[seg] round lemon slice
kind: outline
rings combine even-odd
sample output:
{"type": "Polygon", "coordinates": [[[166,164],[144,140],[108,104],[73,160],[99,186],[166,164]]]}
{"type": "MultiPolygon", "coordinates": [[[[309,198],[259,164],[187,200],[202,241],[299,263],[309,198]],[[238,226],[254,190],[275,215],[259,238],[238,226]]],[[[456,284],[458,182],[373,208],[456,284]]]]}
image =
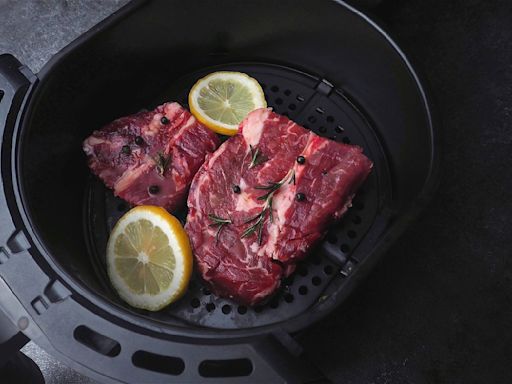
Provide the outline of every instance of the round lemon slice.
{"type": "Polygon", "coordinates": [[[239,124],[249,112],[259,108],[263,108],[267,106],[263,91],[259,83],[253,78],[244,73],[220,71],[212,73],[198,80],[192,88],[189,94],[189,105],[191,113],[203,124],[215,132],[226,135],[233,135],[237,133],[239,124]]]}
{"type": "Polygon", "coordinates": [[[116,224],[110,236],[107,246],[107,269],[109,277],[114,287],[122,299],[134,307],[153,311],[157,311],[180,298],[186,291],[190,279],[192,268],[192,252],[188,237],[180,222],[163,208],[154,206],[138,206],[125,214],[116,224]]]}

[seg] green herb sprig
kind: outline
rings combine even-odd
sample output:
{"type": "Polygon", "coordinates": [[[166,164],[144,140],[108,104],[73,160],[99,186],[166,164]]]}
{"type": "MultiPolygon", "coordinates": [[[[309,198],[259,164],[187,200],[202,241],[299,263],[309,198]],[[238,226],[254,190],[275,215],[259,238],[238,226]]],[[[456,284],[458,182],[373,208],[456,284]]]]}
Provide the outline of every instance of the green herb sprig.
{"type": "Polygon", "coordinates": [[[258,244],[261,245],[262,239],[263,224],[268,212],[269,219],[272,224],[273,220],[273,206],[272,208],[274,194],[286,183],[291,184],[291,183],[295,184],[295,172],[292,168],[283,179],[276,183],[270,183],[264,186],[256,186],[255,189],[266,190],[268,192],[256,199],[259,200],[266,200],[259,214],[246,220],[244,223],[248,223],[255,222],[242,233],[241,238],[244,238],[250,236],[255,233],[257,234],[258,244]]]}
{"type": "Polygon", "coordinates": [[[162,152],[158,152],[154,160],[156,164],[156,169],[159,175],[163,177],[168,168],[170,164],[170,156],[165,156],[162,152]]]}
{"type": "Polygon", "coordinates": [[[208,226],[212,227],[216,227],[218,228],[215,236],[216,240],[216,244],[218,244],[220,234],[222,230],[226,225],[231,224],[232,224],[232,220],[230,219],[221,218],[221,217],[211,214],[208,215],[209,219],[213,222],[208,226]]]}

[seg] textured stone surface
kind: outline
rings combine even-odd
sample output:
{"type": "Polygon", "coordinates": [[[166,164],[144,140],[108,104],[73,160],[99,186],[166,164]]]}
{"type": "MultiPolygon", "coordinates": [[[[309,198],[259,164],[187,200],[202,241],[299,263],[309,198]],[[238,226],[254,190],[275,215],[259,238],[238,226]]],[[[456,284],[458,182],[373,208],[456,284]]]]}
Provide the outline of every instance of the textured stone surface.
{"type": "Polygon", "coordinates": [[[129,1],[127,0],[0,0],[0,52],[13,54],[33,71],[37,72],[47,62],[49,58],[74,39],[129,1]]]}

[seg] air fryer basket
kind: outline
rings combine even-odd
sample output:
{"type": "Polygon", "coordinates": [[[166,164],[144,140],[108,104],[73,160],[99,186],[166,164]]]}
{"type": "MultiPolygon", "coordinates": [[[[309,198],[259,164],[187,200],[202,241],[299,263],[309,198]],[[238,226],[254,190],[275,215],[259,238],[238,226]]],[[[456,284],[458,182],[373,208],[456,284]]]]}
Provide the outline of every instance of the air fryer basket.
{"type": "MultiPolygon", "coordinates": [[[[277,112],[288,116],[295,121],[319,134],[341,142],[357,144],[364,148],[367,155],[373,159],[380,159],[362,190],[358,193],[353,205],[341,222],[331,228],[325,240],[299,268],[297,272],[285,280],[281,290],[265,305],[253,307],[238,306],[233,301],[213,296],[206,287],[202,287],[200,279],[195,276],[185,298],[156,314],[146,314],[163,321],[173,317],[197,325],[224,328],[246,328],[282,322],[302,313],[315,304],[329,299],[329,291],[337,290],[349,273],[350,264],[358,262],[351,254],[360,241],[365,241],[365,235],[372,225],[379,211],[379,197],[389,193],[389,174],[383,151],[367,120],[342,91],[336,88],[326,80],[287,67],[261,63],[224,65],[205,68],[177,80],[156,99],[151,107],[165,100],[177,100],[186,107],[188,92],[197,79],[216,70],[231,70],[245,72],[256,78],[262,85],[269,105],[277,112]]],[[[106,274],[105,251],[109,233],[121,215],[129,209],[128,205],[116,197],[95,178],[91,176],[85,203],[86,237],[96,271],[107,290],[111,290],[106,274]]],[[[187,212],[178,212],[184,223],[187,212]]]]}
{"type": "MultiPolygon", "coordinates": [[[[167,382],[226,381],[296,382],[316,379],[320,372],[299,360],[302,351],[292,335],[336,308],[428,198],[436,180],[435,136],[425,93],[405,56],[381,29],[345,3],[332,1],[189,2],[161,1],[135,1],[73,43],[51,61],[36,78],[11,57],[0,57],[0,117],[5,118],[1,163],[5,224],[1,227],[0,260],[0,309],[27,335],[72,366],[103,381],[167,382]],[[213,296],[195,276],[185,297],[157,314],[131,309],[120,300],[110,286],[105,271],[105,246],[112,226],[129,207],[88,172],[80,143],[90,132],[117,117],[173,99],[186,106],[188,90],[197,79],[215,70],[234,70],[249,73],[263,85],[269,106],[304,126],[334,140],[360,145],[376,165],[345,217],[330,229],[325,239],[284,283],[278,293],[266,304],[250,308],[213,296]],[[219,12],[220,2],[230,13],[219,12]]],[[[177,213],[184,220],[185,210],[177,213]]]]}

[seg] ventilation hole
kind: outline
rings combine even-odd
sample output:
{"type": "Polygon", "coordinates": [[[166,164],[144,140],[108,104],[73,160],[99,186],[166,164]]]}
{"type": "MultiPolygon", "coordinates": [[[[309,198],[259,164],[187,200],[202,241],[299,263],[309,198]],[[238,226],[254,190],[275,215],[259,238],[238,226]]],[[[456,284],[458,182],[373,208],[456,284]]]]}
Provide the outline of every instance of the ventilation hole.
{"type": "Polygon", "coordinates": [[[312,283],[314,286],[318,286],[320,285],[322,281],[320,277],[316,276],[315,275],[312,279],[312,283]]]}
{"type": "Polygon", "coordinates": [[[340,250],[344,253],[348,253],[350,251],[350,247],[346,244],[343,244],[340,246],[340,250]]]}
{"type": "Polygon", "coordinates": [[[344,138],[343,136],[342,142],[346,144],[350,144],[350,140],[349,138],[345,136],[344,138]]]}
{"type": "Polygon", "coordinates": [[[334,117],[332,116],[327,116],[326,120],[328,120],[326,121],[330,123],[334,122],[334,117]]]}
{"type": "Polygon", "coordinates": [[[305,98],[303,96],[299,95],[297,95],[296,99],[298,100],[296,101],[303,102],[304,102],[305,98]]]}
{"type": "Polygon", "coordinates": [[[321,258],[318,256],[316,256],[311,259],[311,260],[313,264],[317,265],[321,264],[321,258]]]}
{"type": "Polygon", "coordinates": [[[258,305],[254,307],[254,311],[257,313],[261,313],[263,311],[263,307],[264,306],[258,305]]]}
{"type": "Polygon", "coordinates": [[[308,289],[305,285],[299,287],[298,291],[300,295],[306,295],[308,293],[308,289]]]}
{"type": "Polygon", "coordinates": [[[362,220],[360,216],[354,216],[352,220],[353,223],[355,224],[359,224],[363,221],[362,220]]]}
{"type": "Polygon", "coordinates": [[[290,96],[292,92],[290,91],[292,90],[287,89],[284,91],[284,95],[289,96],[290,96]]]}
{"type": "Polygon", "coordinates": [[[329,233],[327,236],[327,241],[331,244],[335,244],[337,242],[337,238],[336,234],[333,233],[329,233]]]}
{"type": "Polygon", "coordinates": [[[214,311],[215,309],[215,304],[213,303],[207,303],[206,306],[205,305],[207,311],[210,312],[214,311]]]}
{"type": "Polygon", "coordinates": [[[247,307],[242,305],[240,306],[239,306],[237,310],[239,314],[244,315],[247,311],[247,307]]]}
{"type": "Polygon", "coordinates": [[[344,129],[341,125],[337,125],[339,126],[335,127],[335,131],[338,133],[342,133],[344,130],[344,129]]]}
{"type": "Polygon", "coordinates": [[[303,265],[301,265],[298,270],[298,273],[302,276],[307,276],[308,272],[308,269],[303,265]]]}
{"type": "Polygon", "coordinates": [[[290,303],[292,303],[294,299],[294,296],[292,294],[288,293],[287,292],[284,296],[284,298],[285,302],[290,303]]]}
{"type": "Polygon", "coordinates": [[[280,98],[277,98],[275,101],[276,105],[281,105],[283,102],[284,101],[280,98]]]}
{"type": "Polygon", "coordinates": [[[273,298],[270,302],[269,304],[270,308],[276,309],[278,307],[279,303],[278,299],[277,298],[273,298]]]}
{"type": "Polygon", "coordinates": [[[326,128],[322,126],[319,128],[319,132],[324,133],[327,131],[327,128],[326,128]]]}
{"type": "Polygon", "coordinates": [[[114,357],[119,355],[121,351],[121,346],[118,342],[91,329],[86,326],[82,325],[75,328],[73,335],[75,340],[87,347],[105,356],[114,357]]]}
{"type": "Polygon", "coordinates": [[[200,305],[200,300],[197,298],[193,298],[190,303],[193,308],[198,308],[200,305]]]}
{"type": "Polygon", "coordinates": [[[354,206],[359,210],[365,209],[364,208],[364,203],[359,201],[358,201],[354,203],[354,206]]]}
{"type": "Polygon", "coordinates": [[[315,109],[317,113],[322,114],[325,112],[321,107],[318,107],[315,109]]]}
{"type": "Polygon", "coordinates": [[[294,110],[296,110],[296,105],[292,103],[290,104],[289,104],[288,108],[293,111],[294,110]]]}
{"type": "Polygon", "coordinates": [[[274,86],[271,87],[271,91],[275,93],[279,91],[279,87],[274,85],[274,86]]]}
{"type": "Polygon", "coordinates": [[[185,370],[185,366],[184,362],[181,358],[170,356],[166,356],[152,353],[145,351],[140,350],[135,352],[132,356],[132,363],[136,366],[140,368],[148,370],[165,374],[174,375],[180,375],[185,370]]]}
{"type": "Polygon", "coordinates": [[[293,275],[291,275],[287,277],[282,280],[283,285],[287,286],[291,286],[293,284],[294,280],[293,275]]]}
{"type": "Polygon", "coordinates": [[[226,306],[225,304],[222,308],[222,312],[225,314],[229,314],[231,311],[231,306],[226,304],[226,306]]]}
{"type": "Polygon", "coordinates": [[[204,295],[210,295],[211,293],[211,291],[207,288],[203,288],[202,291],[204,295]]]}
{"type": "Polygon", "coordinates": [[[352,239],[354,239],[357,235],[357,233],[353,230],[349,230],[347,233],[348,237],[352,239]]]}
{"type": "Polygon", "coordinates": [[[251,360],[244,358],[239,359],[215,360],[205,360],[200,363],[198,369],[199,373],[202,377],[217,378],[236,377],[249,376],[253,370],[253,366],[251,360]]]}
{"type": "Polygon", "coordinates": [[[326,265],[324,268],[324,273],[328,275],[331,275],[334,271],[332,266],[330,265],[326,265]]]}
{"type": "Polygon", "coordinates": [[[317,121],[316,117],[312,116],[310,116],[309,115],[308,120],[310,123],[315,123],[317,121]]]}
{"type": "Polygon", "coordinates": [[[117,210],[120,212],[124,212],[128,208],[126,204],[124,203],[120,203],[119,205],[118,203],[117,210]]]}

